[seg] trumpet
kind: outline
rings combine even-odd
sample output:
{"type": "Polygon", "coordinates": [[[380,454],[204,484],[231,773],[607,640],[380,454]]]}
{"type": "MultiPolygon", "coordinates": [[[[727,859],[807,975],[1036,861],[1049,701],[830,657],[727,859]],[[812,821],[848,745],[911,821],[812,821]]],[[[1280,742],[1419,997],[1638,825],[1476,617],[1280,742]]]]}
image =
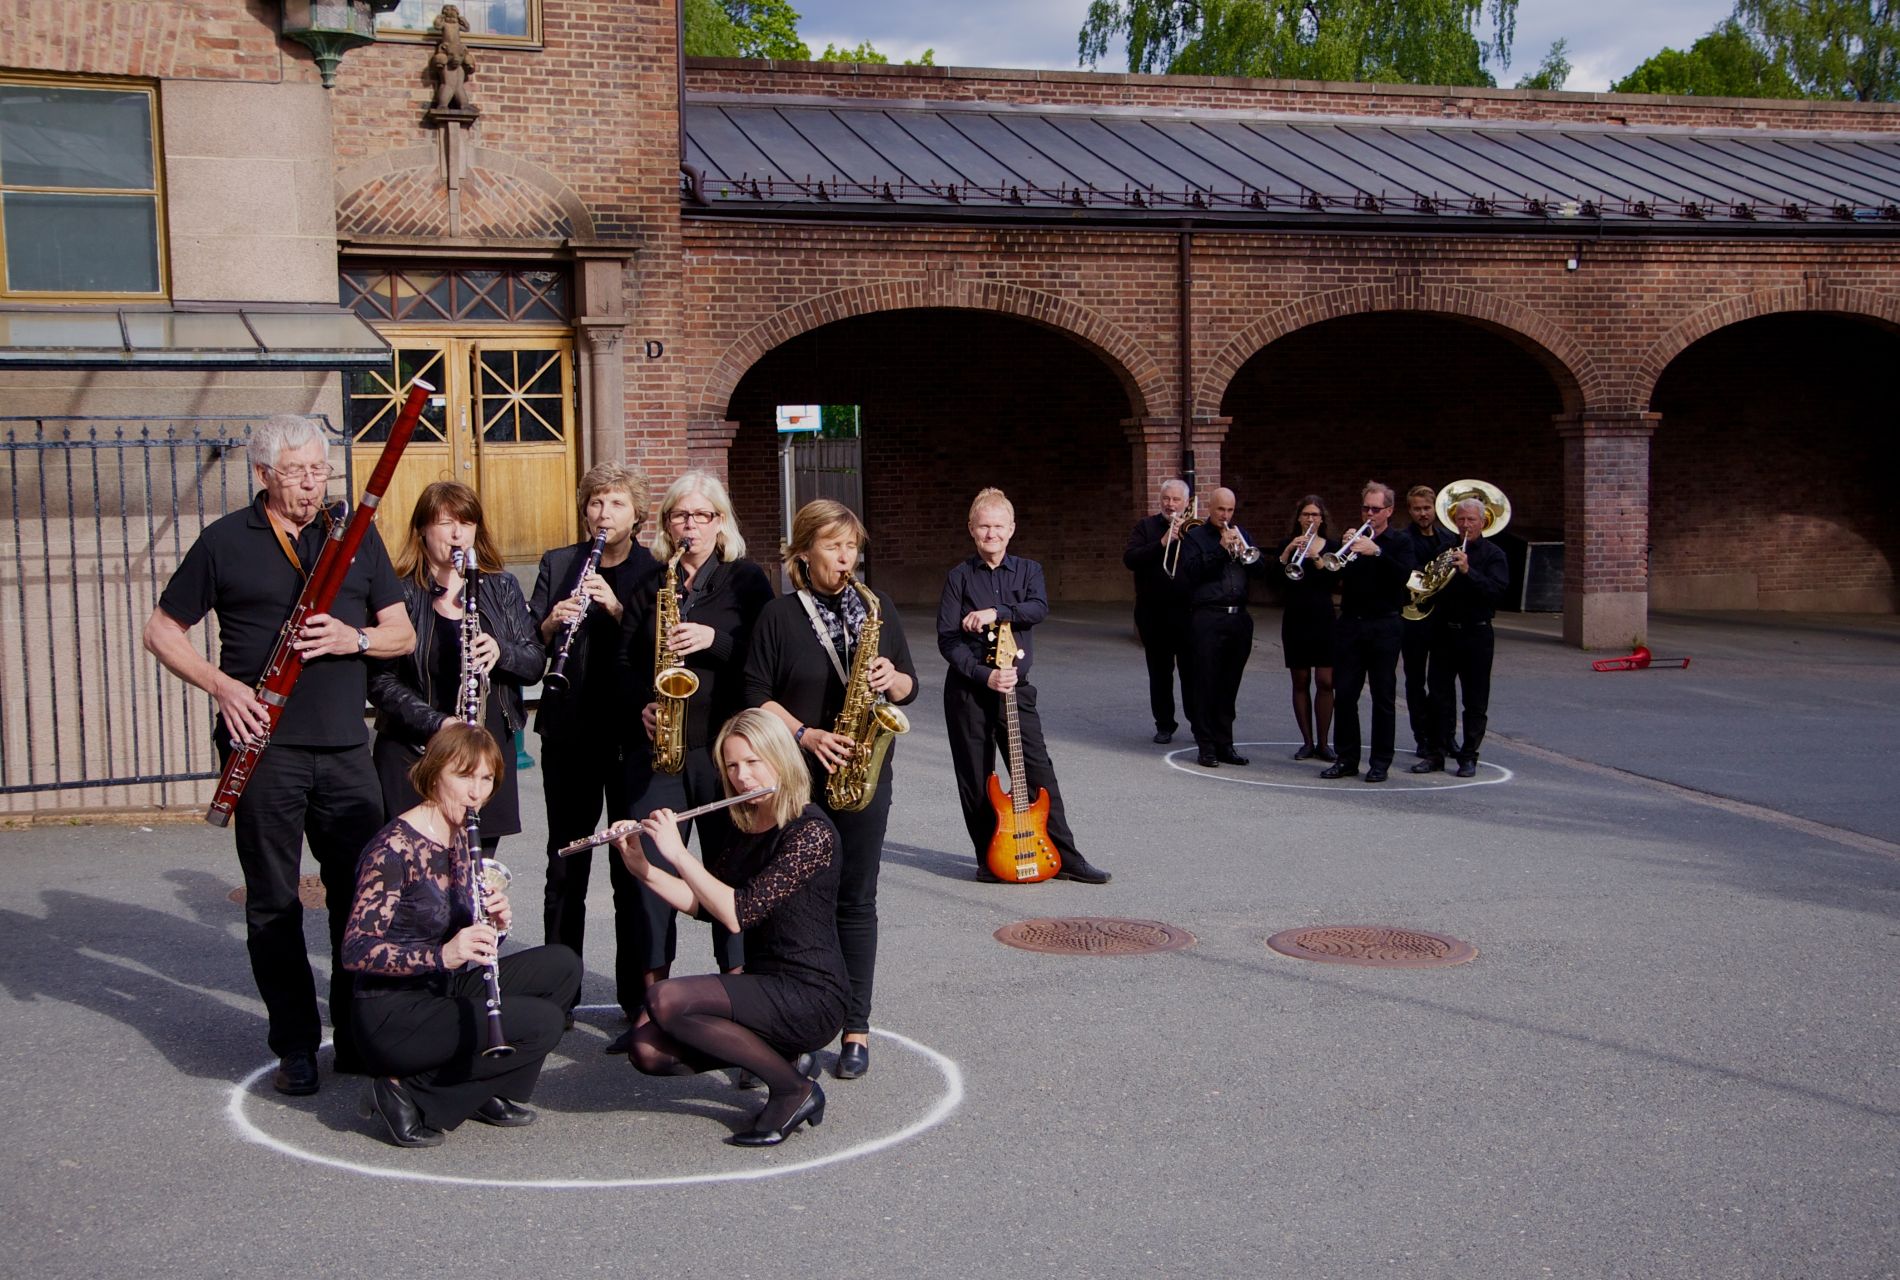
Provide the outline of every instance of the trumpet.
{"type": "Polygon", "coordinates": [[[1230,550],[1231,557],[1240,564],[1251,567],[1259,561],[1261,554],[1259,548],[1248,541],[1244,532],[1237,524],[1224,525],[1222,529],[1233,529],[1239,540],[1239,546],[1230,550]]]}
{"type": "Polygon", "coordinates": [[[1300,581],[1305,575],[1303,564],[1319,534],[1319,525],[1315,524],[1293,557],[1282,567],[1287,578],[1292,581],[1300,581]]]}
{"type": "Polygon", "coordinates": [[[1194,501],[1192,516],[1184,511],[1175,514],[1171,519],[1171,529],[1174,535],[1172,542],[1164,545],[1162,555],[1162,569],[1170,579],[1176,576],[1185,534],[1190,530],[1206,523],[1198,514],[1198,496],[1194,501]]]}
{"type": "Polygon", "coordinates": [[[1337,572],[1358,558],[1359,553],[1350,549],[1353,543],[1360,538],[1368,535],[1372,527],[1372,522],[1369,518],[1351,535],[1344,540],[1340,547],[1320,555],[1318,562],[1321,567],[1331,572],[1337,572]]]}

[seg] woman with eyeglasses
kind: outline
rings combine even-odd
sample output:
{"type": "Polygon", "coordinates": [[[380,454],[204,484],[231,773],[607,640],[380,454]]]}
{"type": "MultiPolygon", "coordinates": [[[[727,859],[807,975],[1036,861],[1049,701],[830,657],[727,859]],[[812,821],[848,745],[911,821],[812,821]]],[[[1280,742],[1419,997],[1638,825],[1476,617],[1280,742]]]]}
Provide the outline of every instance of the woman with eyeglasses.
{"type": "Polygon", "coordinates": [[[1296,506],[1294,532],[1278,557],[1288,576],[1282,620],[1282,641],[1285,664],[1291,678],[1293,711],[1304,743],[1294,756],[1295,761],[1316,758],[1330,763],[1335,757],[1328,744],[1333,712],[1334,577],[1319,564],[1321,555],[1332,545],[1326,538],[1327,510],[1321,497],[1309,493],[1296,506]]]}
{"type": "MultiPolygon", "coordinates": [[[[724,485],[711,473],[693,470],[676,479],[662,498],[653,554],[663,567],[678,552],[678,621],[666,638],[671,655],[698,678],[698,688],[687,701],[683,737],[685,755],[679,781],[688,808],[719,800],[725,793],[710,749],[716,730],[744,705],[743,666],[753,624],[774,593],[762,569],[745,557],[746,546],[724,485]]],[[[657,591],[649,591],[632,601],[623,621],[624,682],[649,739],[654,735],[657,706],[654,693],[657,591]]],[[[635,955],[642,992],[668,976],[678,946],[675,908],[650,890],[641,888],[642,911],[635,919],[635,955]]],[[[715,864],[734,833],[729,814],[723,810],[697,819],[701,860],[715,864]]],[[[744,963],[740,938],[713,920],[713,951],[719,970],[731,974],[744,963]]],[[[632,1041],[632,1028],[608,1044],[607,1053],[625,1052],[632,1041]]],[[[670,864],[658,850],[648,846],[645,857],[665,871],[670,864]]],[[[658,787],[648,789],[653,802],[672,802],[658,787]]],[[[644,1008],[627,1010],[636,1024],[645,1021],[644,1008]]],[[[682,825],[682,839],[691,833],[692,821],[682,825]]]]}

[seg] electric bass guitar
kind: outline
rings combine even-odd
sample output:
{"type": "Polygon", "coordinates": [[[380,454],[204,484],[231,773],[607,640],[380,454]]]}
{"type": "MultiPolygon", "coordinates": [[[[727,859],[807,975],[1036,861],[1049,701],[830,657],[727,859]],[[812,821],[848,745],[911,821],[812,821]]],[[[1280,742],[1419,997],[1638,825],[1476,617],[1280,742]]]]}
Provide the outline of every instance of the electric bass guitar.
{"type": "MultiPolygon", "coordinates": [[[[1051,800],[1046,789],[1040,787],[1032,804],[1023,761],[1016,697],[1014,689],[1001,693],[1007,724],[1010,791],[1006,795],[997,774],[992,771],[987,784],[988,798],[997,821],[986,859],[989,871],[1003,882],[1032,883],[1052,878],[1061,868],[1060,856],[1050,840],[1047,828],[1051,800]]],[[[998,622],[988,628],[986,662],[997,669],[1012,669],[1019,654],[1009,622],[998,622]]]]}

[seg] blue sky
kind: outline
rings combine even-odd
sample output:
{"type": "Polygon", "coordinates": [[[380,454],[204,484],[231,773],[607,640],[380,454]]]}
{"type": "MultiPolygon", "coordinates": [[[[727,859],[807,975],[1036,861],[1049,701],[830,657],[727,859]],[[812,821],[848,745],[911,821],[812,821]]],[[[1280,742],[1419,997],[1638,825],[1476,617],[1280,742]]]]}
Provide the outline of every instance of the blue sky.
{"type": "MultiPolygon", "coordinates": [[[[1075,68],[1077,36],[1090,0],[870,0],[791,0],[802,15],[800,34],[816,53],[831,41],[847,48],[866,38],[895,61],[914,56],[933,46],[939,64],[1025,68],[1075,68]]],[[[1506,86],[1537,65],[1553,39],[1566,36],[1574,69],[1566,89],[1601,91],[1663,45],[1684,48],[1733,10],[1733,0],[1542,0],[1520,0],[1511,68],[1497,78],[1506,86]]],[[[1103,63],[1101,70],[1123,70],[1125,63],[1103,63]]]]}

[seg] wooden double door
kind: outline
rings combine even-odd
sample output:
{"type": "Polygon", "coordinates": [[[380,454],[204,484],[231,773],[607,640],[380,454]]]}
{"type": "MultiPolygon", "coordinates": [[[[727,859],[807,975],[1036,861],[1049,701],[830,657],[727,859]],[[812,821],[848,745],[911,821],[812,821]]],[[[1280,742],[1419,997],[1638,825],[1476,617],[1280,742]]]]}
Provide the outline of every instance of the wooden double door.
{"type": "Polygon", "coordinates": [[[403,542],[416,499],[426,486],[438,480],[459,480],[480,494],[486,524],[504,561],[533,563],[546,549],[576,540],[579,532],[574,500],[580,457],[572,337],[565,331],[392,328],[381,329],[396,351],[390,369],[351,375],[346,396],[346,415],[351,434],[356,497],[360,495],[397,415],[404,391],[417,377],[436,388],[379,508],[376,524],[393,557],[403,542]]]}

